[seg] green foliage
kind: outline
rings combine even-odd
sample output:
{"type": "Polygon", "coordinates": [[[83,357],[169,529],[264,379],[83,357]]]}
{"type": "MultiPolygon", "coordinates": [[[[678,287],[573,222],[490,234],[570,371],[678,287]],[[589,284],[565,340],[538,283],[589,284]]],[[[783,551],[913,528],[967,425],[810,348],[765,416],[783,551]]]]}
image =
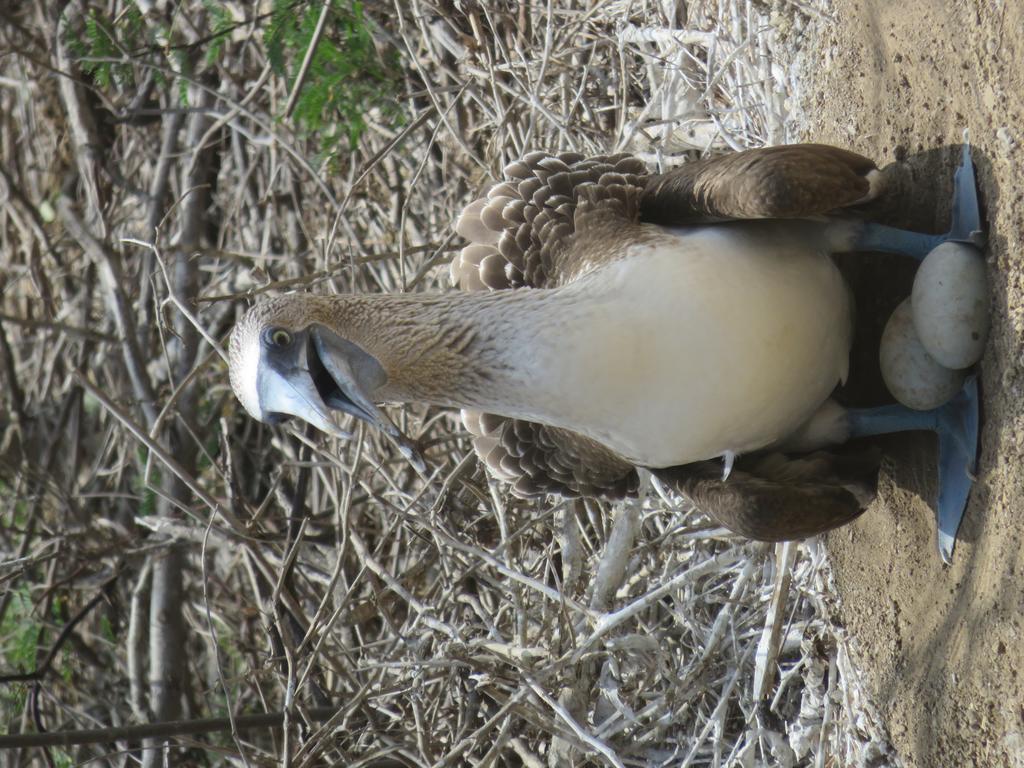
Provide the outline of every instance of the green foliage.
{"type": "MultiPolygon", "coordinates": [[[[33,670],[35,666],[38,644],[42,628],[41,624],[32,619],[32,601],[27,587],[20,587],[11,593],[10,602],[0,627],[0,656],[6,669],[24,672],[33,670]]],[[[28,686],[21,684],[0,685],[0,710],[8,712],[16,712],[24,707],[28,686]]]]}
{"type": "Polygon", "coordinates": [[[155,489],[159,488],[162,482],[162,466],[158,461],[150,465],[148,475],[148,483],[145,472],[141,469],[146,466],[148,455],[148,449],[139,447],[136,452],[139,471],[132,479],[132,490],[140,499],[137,511],[138,516],[147,517],[156,514],[157,502],[157,494],[155,489]]]}
{"type": "Polygon", "coordinates": [[[55,623],[60,624],[64,622],[67,618],[65,609],[66,605],[64,598],[58,594],[59,595],[54,595],[50,608],[51,615],[55,623]]]}
{"type": "Polygon", "coordinates": [[[156,514],[157,500],[157,495],[155,489],[159,483],[158,473],[151,472],[151,479],[150,484],[144,484],[141,477],[136,481],[137,488],[141,493],[142,498],[138,508],[138,515],[141,517],[150,517],[156,514]]]}
{"type": "Polygon", "coordinates": [[[212,36],[209,42],[209,47],[205,55],[206,64],[214,64],[222,53],[230,32],[235,26],[234,19],[226,6],[217,4],[214,0],[203,0],[203,5],[210,17],[210,31],[212,36]]]}
{"type": "MultiPolygon", "coordinates": [[[[54,595],[50,609],[50,613],[54,623],[58,626],[65,624],[69,620],[66,599],[59,595],[54,595]]],[[[73,677],[73,670],[74,654],[65,647],[62,650],[59,657],[60,661],[57,670],[58,673],[64,681],[70,683],[73,677]]]]}
{"type": "Polygon", "coordinates": [[[23,499],[15,498],[8,494],[8,488],[0,483],[0,498],[4,503],[4,507],[8,510],[12,510],[9,524],[12,529],[17,530],[23,530],[28,522],[28,507],[23,499]]]}
{"type": "Polygon", "coordinates": [[[227,682],[243,677],[249,670],[246,659],[239,649],[237,639],[231,626],[222,620],[215,618],[218,623],[217,632],[217,640],[221,661],[221,665],[227,682]]]}
{"type": "MultiPolygon", "coordinates": [[[[98,87],[106,91],[116,87],[123,91],[130,91],[138,86],[133,60],[154,55],[158,61],[169,55],[178,72],[187,76],[178,79],[179,99],[184,106],[188,104],[188,80],[193,68],[188,45],[165,45],[159,41],[172,35],[171,30],[163,25],[147,25],[141,12],[135,4],[129,4],[113,19],[104,18],[95,8],[89,8],[85,14],[84,23],[78,26],[69,26],[66,33],[68,46],[78,60],[83,72],[91,76],[98,87]]],[[[228,8],[211,0],[202,0],[210,18],[211,35],[204,42],[209,45],[204,58],[208,65],[220,57],[234,23],[228,8]]],[[[158,84],[165,85],[167,81],[166,73],[158,67],[154,73],[158,84]]]]}
{"type": "MultiPolygon", "coordinates": [[[[359,0],[274,0],[263,38],[273,70],[287,80],[289,92],[293,89],[323,9],[322,1],[330,3],[324,33],[319,37],[293,109],[294,120],[304,134],[317,137],[322,156],[332,159],[342,147],[354,148],[365,130],[367,114],[376,109],[385,118],[399,123],[402,117],[397,97],[400,74],[397,51],[380,52],[371,32],[371,25],[359,0]]],[[[193,45],[166,44],[173,31],[148,26],[135,4],[129,4],[114,18],[106,18],[95,8],[87,9],[82,23],[68,28],[67,41],[85,73],[89,74],[100,89],[118,88],[126,92],[137,85],[133,58],[155,55],[164,62],[169,58],[183,77],[178,79],[179,101],[187,106],[188,82],[198,61],[211,67],[223,56],[231,34],[238,24],[227,5],[219,0],[200,0],[207,19],[200,43],[193,45]]],[[[155,77],[162,86],[166,75],[158,69],[155,77]]]]}
{"type": "Polygon", "coordinates": [[[100,617],[100,634],[104,639],[112,644],[116,644],[118,642],[114,632],[113,626],[108,615],[105,614],[100,617]]]}
{"type": "Polygon", "coordinates": [[[4,638],[3,648],[3,656],[8,667],[24,672],[34,669],[38,642],[43,627],[31,617],[33,609],[28,587],[21,587],[12,593],[10,603],[0,628],[0,637],[4,638]]]}
{"type": "MultiPolygon", "coordinates": [[[[171,56],[177,64],[178,71],[187,75],[191,75],[192,69],[191,65],[184,49],[176,49],[171,52],[171,56]]],[[[187,106],[189,102],[188,96],[189,90],[189,82],[187,77],[177,78],[178,94],[179,103],[183,106],[187,106]]]]}
{"type": "Polygon", "coordinates": [[[70,49],[80,60],[83,71],[91,76],[102,89],[109,89],[115,84],[123,89],[135,86],[134,72],[129,63],[129,51],[138,46],[145,32],[142,14],[135,5],[131,5],[113,21],[105,20],[93,7],[88,10],[82,30],[69,29],[67,41],[70,49]]]}
{"type": "MultiPolygon", "coordinates": [[[[386,117],[399,121],[401,116],[395,95],[398,85],[397,52],[379,54],[361,4],[355,0],[328,0],[330,4],[325,32],[318,41],[293,111],[296,122],[306,133],[318,135],[322,154],[329,156],[335,154],[341,141],[346,138],[349,149],[355,147],[366,128],[365,116],[371,109],[380,109],[386,117]]],[[[274,0],[272,18],[264,34],[269,60],[276,73],[287,78],[289,91],[293,88],[314,33],[323,7],[320,3],[298,3],[291,0],[274,0]]]]}

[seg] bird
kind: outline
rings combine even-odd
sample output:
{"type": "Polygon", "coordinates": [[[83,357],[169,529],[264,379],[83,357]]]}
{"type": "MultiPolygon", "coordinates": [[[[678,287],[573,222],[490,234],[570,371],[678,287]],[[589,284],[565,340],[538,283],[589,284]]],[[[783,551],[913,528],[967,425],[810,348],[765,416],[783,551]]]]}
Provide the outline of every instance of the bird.
{"type": "Polygon", "coordinates": [[[659,175],[634,156],[535,151],[504,167],[502,178],[458,216],[454,230],[468,242],[449,265],[455,291],[399,294],[287,294],[256,302],[237,322],[229,342],[229,381],[250,416],[271,425],[295,416],[325,432],[342,436],[333,413],[347,413],[390,436],[410,461],[423,462],[414,445],[381,410],[380,403],[417,402],[459,409],[480,460],[517,495],[621,498],[639,493],[643,469],[680,492],[716,522],[741,535],[767,541],[799,539],[832,529],[860,516],[874,496],[880,457],[873,447],[850,450],[851,439],[898,431],[929,430],[938,434],[940,447],[939,550],[949,560],[977,462],[978,386],[973,377],[951,402],[927,412],[896,405],[863,409],[845,408],[832,397],[848,375],[853,329],[852,296],[831,254],[859,250],[885,251],[920,260],[941,241],[977,239],[981,223],[968,147],[955,180],[952,230],[940,235],[902,231],[846,214],[881,193],[886,178],[873,161],[852,151],[817,143],[756,148],[691,162],[659,175]]]}

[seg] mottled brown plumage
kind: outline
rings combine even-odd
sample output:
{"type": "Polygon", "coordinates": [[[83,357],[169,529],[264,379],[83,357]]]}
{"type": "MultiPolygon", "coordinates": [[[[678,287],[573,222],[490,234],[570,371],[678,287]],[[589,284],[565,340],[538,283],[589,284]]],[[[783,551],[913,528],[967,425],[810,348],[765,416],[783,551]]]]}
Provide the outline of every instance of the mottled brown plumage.
{"type": "MultiPolygon", "coordinates": [[[[497,416],[474,406],[487,402],[492,373],[508,363],[498,340],[480,331],[480,321],[511,301],[523,316],[542,313],[548,291],[521,290],[565,287],[629,254],[634,246],[665,237],[652,223],[679,226],[730,218],[784,218],[816,215],[857,202],[872,191],[867,175],[876,167],[866,158],[831,147],[805,145],[755,150],[689,164],[662,176],[649,176],[639,160],[624,155],[590,158],[571,153],[534,153],[506,167],[503,179],[464,211],[455,229],[470,242],[451,264],[452,280],[467,292],[436,296],[286,296],[256,305],[240,323],[232,339],[232,384],[250,412],[259,417],[258,393],[244,396],[243,360],[267,328],[325,328],[371,355],[387,375],[372,394],[375,401],[421,401],[461,407],[475,449],[488,468],[522,497],[549,493],[617,498],[636,493],[639,482],[635,464],[596,440],[568,429],[526,419],[497,416]]],[[[807,536],[845,523],[860,513],[873,492],[875,457],[840,458],[822,453],[795,460],[770,451],[741,457],[728,480],[723,482],[721,462],[706,461],[652,470],[726,527],[753,538],[776,540],[807,536]]]]}
{"type": "Polygon", "coordinates": [[[639,204],[647,176],[643,163],[628,154],[587,158],[572,152],[555,156],[537,151],[506,167],[505,180],[493,186],[484,197],[468,206],[455,227],[459,233],[471,241],[450,266],[453,282],[465,290],[496,290],[525,287],[556,287],[573,281],[595,265],[608,262],[611,248],[621,250],[622,240],[633,241],[643,231],[634,225],[639,222],[639,204]]]}
{"type": "MultiPolygon", "coordinates": [[[[716,219],[788,218],[820,214],[861,201],[870,193],[868,174],[877,169],[873,161],[848,151],[824,145],[799,145],[759,149],[692,162],[663,175],[647,175],[640,161],[626,155],[586,158],[570,152],[556,157],[538,151],[505,168],[505,179],[465,211],[456,229],[472,242],[452,264],[452,280],[465,290],[560,286],[615,257],[624,236],[633,241],[644,237],[644,221],[676,226],[716,219]]],[[[841,461],[821,452],[814,461],[773,454],[743,458],[725,482],[720,462],[708,461],[653,472],[723,525],[752,539],[773,540],[801,538],[842,525],[860,514],[873,494],[878,465],[875,453],[841,461]]],[[[634,465],[598,443],[566,429],[464,410],[464,422],[474,438],[474,447],[493,475],[511,484],[515,494],[526,497],[548,494],[617,498],[635,494],[640,482],[634,465]]]]}

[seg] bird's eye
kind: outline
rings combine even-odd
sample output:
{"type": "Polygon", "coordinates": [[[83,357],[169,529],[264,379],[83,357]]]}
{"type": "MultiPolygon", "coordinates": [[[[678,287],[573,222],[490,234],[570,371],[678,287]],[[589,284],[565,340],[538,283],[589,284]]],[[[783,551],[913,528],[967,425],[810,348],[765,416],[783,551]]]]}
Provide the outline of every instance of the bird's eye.
{"type": "Polygon", "coordinates": [[[268,333],[268,338],[273,345],[280,347],[284,347],[291,343],[292,339],[292,335],[286,330],[281,328],[273,329],[268,333]]]}

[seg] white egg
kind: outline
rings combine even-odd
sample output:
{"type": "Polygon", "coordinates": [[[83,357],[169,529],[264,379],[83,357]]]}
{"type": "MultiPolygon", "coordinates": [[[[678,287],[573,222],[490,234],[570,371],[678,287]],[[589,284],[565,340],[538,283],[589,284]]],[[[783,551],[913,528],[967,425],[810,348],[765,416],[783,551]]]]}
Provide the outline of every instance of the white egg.
{"type": "Polygon", "coordinates": [[[959,369],[971,366],[981,358],[989,331],[989,303],[985,263],[979,251],[971,245],[947,241],[932,250],[922,263],[916,275],[912,291],[912,315],[918,337],[926,349],[937,362],[949,368],[959,369]]]}
{"type": "Polygon", "coordinates": [[[882,336],[880,346],[880,366],[883,379],[891,394],[902,404],[916,410],[927,410],[938,407],[953,398],[962,387],[967,371],[949,369],[939,364],[927,351],[916,334],[911,308],[911,301],[909,297],[899,305],[890,317],[882,336]]]}

